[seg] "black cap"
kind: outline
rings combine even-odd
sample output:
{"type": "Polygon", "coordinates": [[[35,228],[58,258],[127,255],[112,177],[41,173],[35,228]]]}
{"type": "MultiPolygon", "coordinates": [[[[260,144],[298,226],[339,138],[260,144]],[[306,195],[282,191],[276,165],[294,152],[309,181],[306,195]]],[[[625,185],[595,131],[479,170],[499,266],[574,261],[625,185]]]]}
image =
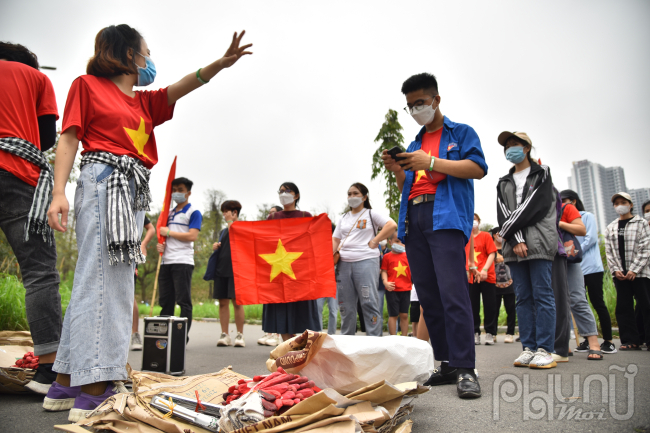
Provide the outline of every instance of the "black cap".
{"type": "Polygon", "coordinates": [[[499,233],[500,229],[500,227],[493,227],[490,231],[493,236],[498,233],[499,233]]]}

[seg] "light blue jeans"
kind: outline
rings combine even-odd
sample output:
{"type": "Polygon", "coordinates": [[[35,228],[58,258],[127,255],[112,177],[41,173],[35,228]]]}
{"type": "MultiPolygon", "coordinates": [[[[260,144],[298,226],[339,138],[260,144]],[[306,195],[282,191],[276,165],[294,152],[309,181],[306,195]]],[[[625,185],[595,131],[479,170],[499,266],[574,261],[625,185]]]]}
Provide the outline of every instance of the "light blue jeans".
{"type": "Polygon", "coordinates": [[[598,335],[597,327],[595,319],[586,297],[586,292],[583,275],[580,263],[567,263],[567,280],[569,292],[570,307],[579,332],[581,336],[585,337],[598,335]]]}
{"type": "MultiPolygon", "coordinates": [[[[81,170],[74,199],[75,225],[78,253],[71,299],[65,315],[60,343],[53,369],[58,373],[71,375],[71,387],[106,381],[127,379],[126,365],[131,331],[134,296],[134,272],[135,264],[121,263],[116,266],[109,265],[106,235],[107,209],[107,177],[113,172],[113,167],[96,163],[85,165],[81,170]]],[[[141,232],[144,220],[144,212],[137,212],[136,223],[141,232]]],[[[133,197],[133,181],[130,185],[133,197]]]]}
{"type": "Polygon", "coordinates": [[[360,300],[363,312],[367,336],[383,336],[383,317],[379,310],[379,293],[377,289],[379,270],[379,257],[355,262],[346,262],[340,261],[337,266],[337,298],[339,302],[339,310],[341,314],[341,335],[356,335],[357,300],[360,300]]]}
{"type": "Polygon", "coordinates": [[[329,297],[325,298],[321,298],[317,299],[317,306],[319,314],[320,329],[323,330],[323,310],[325,302],[327,301],[329,311],[328,324],[328,334],[332,335],[336,334],[337,327],[338,311],[338,303],[337,298],[333,297],[329,297]]]}

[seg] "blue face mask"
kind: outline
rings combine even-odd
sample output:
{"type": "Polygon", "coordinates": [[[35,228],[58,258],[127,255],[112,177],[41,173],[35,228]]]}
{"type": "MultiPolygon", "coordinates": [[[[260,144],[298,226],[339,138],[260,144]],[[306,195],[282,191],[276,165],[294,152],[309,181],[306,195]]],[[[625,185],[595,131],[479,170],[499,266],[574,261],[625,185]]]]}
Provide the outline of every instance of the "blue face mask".
{"type": "Polygon", "coordinates": [[[405,252],[405,248],[403,245],[397,244],[392,244],[392,246],[391,247],[393,252],[397,254],[400,254],[405,252]]]}
{"type": "Polygon", "coordinates": [[[514,146],[507,149],[505,155],[507,160],[514,164],[517,164],[523,161],[525,158],[524,148],[521,146],[514,146]]]}
{"type": "Polygon", "coordinates": [[[146,65],[144,69],[136,64],[138,75],[137,86],[147,86],[153,83],[155,79],[156,73],[156,68],[154,63],[149,56],[145,56],[139,53],[137,53],[145,58],[146,65]]]}

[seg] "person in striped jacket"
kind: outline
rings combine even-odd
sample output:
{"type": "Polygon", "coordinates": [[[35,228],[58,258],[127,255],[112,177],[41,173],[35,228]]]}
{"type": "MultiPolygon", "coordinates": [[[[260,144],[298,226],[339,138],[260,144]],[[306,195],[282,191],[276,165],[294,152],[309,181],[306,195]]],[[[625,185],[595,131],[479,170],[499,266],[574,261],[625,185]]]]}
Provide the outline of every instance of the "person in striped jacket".
{"type": "Polygon", "coordinates": [[[609,271],[613,274],[617,295],[616,318],[618,323],[621,342],[620,350],[640,350],[641,341],[635,320],[634,302],[635,298],[644,320],[646,345],[650,346],[650,227],[645,219],[632,214],[633,204],[631,196],[623,191],[614,195],[611,200],[619,217],[607,226],[605,237],[606,254],[609,271]]]}

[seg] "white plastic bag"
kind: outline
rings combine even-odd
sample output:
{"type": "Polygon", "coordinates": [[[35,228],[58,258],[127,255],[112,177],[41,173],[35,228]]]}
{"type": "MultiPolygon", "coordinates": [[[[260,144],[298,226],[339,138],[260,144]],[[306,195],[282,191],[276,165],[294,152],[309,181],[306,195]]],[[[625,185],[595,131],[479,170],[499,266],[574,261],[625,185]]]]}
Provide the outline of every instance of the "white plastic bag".
{"type": "Polygon", "coordinates": [[[375,337],[359,336],[327,335],[318,351],[301,371],[300,374],[307,376],[322,388],[332,388],[345,395],[365,386],[384,380],[393,384],[414,381],[422,382],[428,379],[434,368],[433,352],[430,344],[416,338],[399,336],[375,337]]]}

